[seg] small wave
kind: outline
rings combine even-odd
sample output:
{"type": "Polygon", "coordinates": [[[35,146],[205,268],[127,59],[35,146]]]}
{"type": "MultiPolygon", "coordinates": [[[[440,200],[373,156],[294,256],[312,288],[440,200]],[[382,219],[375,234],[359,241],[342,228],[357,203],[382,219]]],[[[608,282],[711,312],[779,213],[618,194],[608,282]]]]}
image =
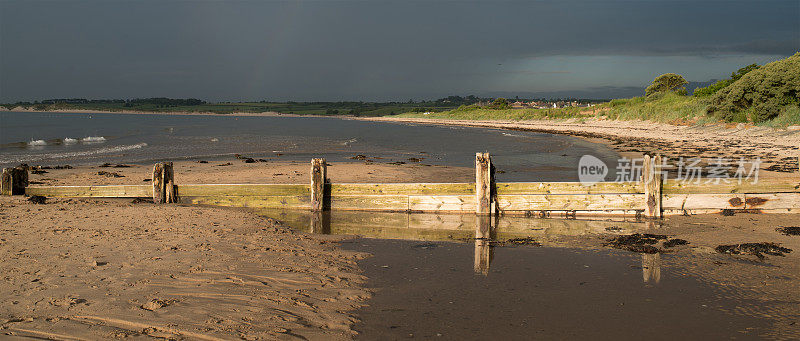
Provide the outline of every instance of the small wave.
{"type": "Polygon", "coordinates": [[[90,137],[85,137],[81,139],[81,142],[86,143],[94,143],[105,142],[106,140],[104,137],[100,136],[99,137],[95,136],[88,136],[90,137]]]}
{"type": "Polygon", "coordinates": [[[146,147],[148,143],[137,143],[139,144],[128,145],[124,145],[113,147],[108,147],[85,151],[64,153],[55,153],[35,155],[27,155],[16,158],[4,159],[6,158],[0,158],[0,164],[7,164],[34,161],[48,159],[58,159],[89,156],[99,154],[104,154],[115,153],[139,149],[146,147]]]}
{"type": "Polygon", "coordinates": [[[64,138],[63,141],[64,144],[74,144],[78,142],[78,140],[73,138],[64,138]]]}
{"type": "Polygon", "coordinates": [[[47,142],[44,140],[33,140],[27,143],[29,144],[27,145],[32,146],[43,146],[47,145],[47,142]]]}

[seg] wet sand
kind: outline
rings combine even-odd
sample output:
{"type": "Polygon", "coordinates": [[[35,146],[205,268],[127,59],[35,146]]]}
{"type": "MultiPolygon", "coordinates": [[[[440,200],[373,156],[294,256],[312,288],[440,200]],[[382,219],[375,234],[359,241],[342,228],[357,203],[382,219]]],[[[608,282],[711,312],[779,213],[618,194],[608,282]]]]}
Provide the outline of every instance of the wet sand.
{"type": "MultiPolygon", "coordinates": [[[[277,161],[246,163],[236,158],[199,163],[195,161],[174,161],[175,180],[177,184],[284,183],[306,184],[310,182],[310,162],[290,161],[277,161]]],[[[417,163],[395,164],[368,162],[355,160],[351,162],[328,162],[327,173],[332,182],[348,183],[357,182],[464,182],[474,181],[474,168],[426,165],[417,163]]],[[[153,164],[121,164],[122,168],[115,164],[104,167],[100,165],[75,167],[70,169],[42,169],[45,173],[36,174],[34,171],[30,176],[33,185],[84,185],[91,184],[98,185],[147,184],[151,180],[153,164]]]]}
{"type": "Polygon", "coordinates": [[[557,230],[536,231],[532,235],[543,247],[516,246],[501,242],[490,247],[487,273],[477,272],[478,244],[456,242],[362,239],[343,241],[343,248],[374,254],[358,262],[368,278],[367,285],[376,293],[357,313],[361,320],[355,327],[361,339],[439,338],[446,339],[531,339],[642,339],[669,340],[677,338],[702,339],[797,339],[800,335],[800,236],[787,236],[775,230],[784,224],[800,221],[800,215],[766,215],[745,214],[732,217],[713,215],[671,218],[655,225],[642,224],[644,229],[600,233],[560,234],[557,230]],[[660,234],[687,240],[688,244],[667,249],[664,253],[642,254],[604,246],[612,236],[634,232],[660,234]],[[782,256],[767,255],[763,261],[752,255],[720,254],[714,250],[717,245],[746,242],[774,242],[793,250],[782,256]]]}

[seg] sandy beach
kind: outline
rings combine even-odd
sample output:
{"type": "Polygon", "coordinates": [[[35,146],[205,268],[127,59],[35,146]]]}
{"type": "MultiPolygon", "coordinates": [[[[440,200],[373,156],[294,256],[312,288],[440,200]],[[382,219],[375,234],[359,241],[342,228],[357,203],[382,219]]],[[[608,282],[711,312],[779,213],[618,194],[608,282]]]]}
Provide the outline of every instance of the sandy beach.
{"type": "Polygon", "coordinates": [[[34,205],[19,197],[3,197],[0,202],[0,264],[4,278],[0,293],[5,298],[0,309],[0,334],[63,340],[122,338],[132,336],[215,340],[222,339],[291,339],[300,337],[312,339],[347,339],[351,337],[350,325],[355,319],[347,313],[361,304],[370,295],[360,284],[364,280],[354,261],[367,255],[337,249],[330,243],[337,238],[296,234],[274,221],[240,210],[170,205],[134,204],[130,201],[51,199],[46,205],[34,205]]]}
{"type": "Polygon", "coordinates": [[[0,340],[465,340],[687,340],[800,340],[800,15],[800,1],[540,1],[194,1],[0,0],[0,340]]]}
{"type": "MultiPolygon", "coordinates": [[[[282,223],[242,209],[136,203],[130,200],[48,199],[45,205],[32,204],[22,197],[0,198],[0,249],[5,279],[0,291],[6,299],[0,308],[0,333],[11,336],[64,339],[103,339],[141,336],[198,339],[349,339],[355,336],[358,309],[368,303],[374,288],[369,288],[357,262],[370,254],[343,250],[335,245],[345,237],[306,234],[291,230],[282,223]]],[[[782,298],[797,301],[798,252],[791,252],[782,257],[769,256],[766,262],[750,256],[719,255],[715,246],[742,243],[777,243],[794,251],[800,248],[798,237],[778,233],[775,228],[797,226],[798,214],[767,215],[738,214],[730,217],[711,215],[667,218],[652,231],[684,239],[690,243],[670,251],[692,256],[675,259],[672,264],[713,284],[731,286],[745,290],[740,299],[759,299],[769,303],[764,310],[747,313],[776,317],[774,336],[800,335],[794,323],[798,312],[797,304],[777,304],[782,298]]],[[[496,128],[526,129],[578,136],[612,144],[619,152],[637,155],[660,143],[670,155],[713,156],[746,151],[755,156],[762,151],[789,166],[789,156],[796,151],[797,134],[762,130],[758,139],[743,139],[744,130],[729,129],[712,141],[710,132],[674,126],[666,127],[644,125],[633,132],[613,125],[568,123],[558,126],[528,123],[410,121],[393,119],[405,123],[478,125],[496,128]],[[661,134],[658,129],[671,129],[669,134],[661,134]]],[[[246,157],[232,157],[228,160],[174,162],[176,183],[308,183],[310,163],[297,161],[247,161],[246,157]]],[[[474,182],[474,168],[434,166],[417,163],[393,164],[372,157],[329,164],[327,173],[332,182],[474,182]]],[[[32,185],[148,184],[152,174],[152,164],[99,164],[91,166],[65,167],[56,164],[34,170],[29,176],[32,185]]],[[[546,247],[604,249],[606,236],[556,236],[546,247]]],[[[798,176],[787,167],[788,172],[764,172],[769,176],[798,176]]]]}
{"type": "MultiPolygon", "coordinates": [[[[0,249],[5,280],[0,289],[1,296],[9,298],[0,308],[0,333],[7,335],[62,339],[103,339],[136,336],[200,339],[348,339],[352,337],[353,312],[369,295],[355,261],[368,255],[338,249],[333,244],[339,237],[295,233],[279,222],[239,209],[134,203],[129,200],[48,199],[45,205],[35,205],[20,197],[1,197],[0,202],[0,249]]],[[[308,181],[309,164],[302,162],[245,163],[236,159],[231,162],[175,162],[176,180],[182,183],[270,182],[279,183],[302,183],[308,181]]],[[[328,165],[331,179],[342,182],[453,181],[469,181],[472,169],[413,165],[365,164],[361,161],[328,165]]],[[[63,169],[47,169],[30,175],[32,184],[74,185],[83,184],[141,184],[150,179],[151,165],[98,166],[63,169]]]]}

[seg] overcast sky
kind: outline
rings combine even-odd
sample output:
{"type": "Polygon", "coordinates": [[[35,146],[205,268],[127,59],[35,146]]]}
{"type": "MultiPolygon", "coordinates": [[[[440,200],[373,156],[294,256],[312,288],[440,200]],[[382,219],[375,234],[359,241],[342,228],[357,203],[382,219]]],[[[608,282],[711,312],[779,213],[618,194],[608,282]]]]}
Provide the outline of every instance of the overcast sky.
{"type": "Polygon", "coordinates": [[[637,1],[585,0],[530,1],[416,1],[412,0],[308,1],[0,1],[0,102],[54,98],[194,97],[209,100],[400,100],[434,98],[450,95],[509,96],[569,96],[602,98],[638,95],[655,76],[667,72],[680,73],[692,82],[724,77],[743,65],[778,60],[800,50],[800,0],[706,1],[641,0],[637,1]]]}

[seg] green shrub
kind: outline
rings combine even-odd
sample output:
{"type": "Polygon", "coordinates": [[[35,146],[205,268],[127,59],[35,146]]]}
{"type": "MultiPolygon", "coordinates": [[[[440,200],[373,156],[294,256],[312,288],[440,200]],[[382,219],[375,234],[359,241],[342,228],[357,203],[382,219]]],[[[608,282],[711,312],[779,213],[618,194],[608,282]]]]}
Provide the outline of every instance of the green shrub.
{"type": "Polygon", "coordinates": [[[745,73],[740,78],[729,85],[721,89],[711,97],[707,113],[727,121],[743,121],[764,122],[776,117],[789,107],[798,105],[800,101],[800,52],[788,58],[767,64],[762,67],[745,73]]]}
{"type": "Polygon", "coordinates": [[[737,70],[737,71],[731,73],[731,78],[727,79],[721,80],[707,87],[699,88],[695,89],[692,96],[699,97],[705,97],[710,96],[714,94],[720,90],[728,86],[734,82],[738,80],[751,71],[758,69],[760,67],[756,64],[751,64],[737,70]]]}
{"type": "Polygon", "coordinates": [[[507,109],[510,107],[508,102],[507,99],[503,98],[498,98],[494,100],[490,106],[490,108],[495,109],[502,110],[507,109]]]}
{"type": "Polygon", "coordinates": [[[646,88],[645,95],[649,97],[656,94],[670,92],[674,92],[684,96],[687,92],[684,86],[689,83],[680,75],[672,73],[666,73],[668,74],[663,74],[655,78],[651,85],[646,88]]]}

